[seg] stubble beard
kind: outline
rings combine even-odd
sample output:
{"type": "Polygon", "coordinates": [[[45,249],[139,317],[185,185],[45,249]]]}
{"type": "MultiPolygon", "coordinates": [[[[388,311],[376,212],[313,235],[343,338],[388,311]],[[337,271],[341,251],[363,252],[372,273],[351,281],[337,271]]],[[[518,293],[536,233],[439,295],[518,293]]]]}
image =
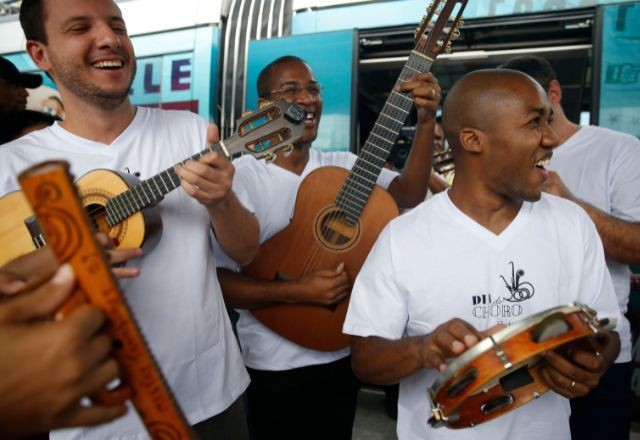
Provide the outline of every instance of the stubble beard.
{"type": "MultiPolygon", "coordinates": [[[[136,73],[136,62],[132,64],[133,68],[130,78],[126,86],[118,90],[106,89],[83,79],[80,74],[84,66],[77,66],[77,64],[61,61],[50,55],[50,60],[57,81],[75,95],[85,101],[103,110],[113,110],[117,108],[128,98],[130,88],[136,73]]],[[[125,62],[129,63],[129,59],[125,62]]]]}

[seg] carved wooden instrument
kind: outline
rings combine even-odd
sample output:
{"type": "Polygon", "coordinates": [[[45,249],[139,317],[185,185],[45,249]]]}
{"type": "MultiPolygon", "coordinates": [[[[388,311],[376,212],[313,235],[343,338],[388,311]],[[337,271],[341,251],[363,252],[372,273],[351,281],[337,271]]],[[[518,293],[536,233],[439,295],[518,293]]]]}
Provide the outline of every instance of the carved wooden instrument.
{"type": "Polygon", "coordinates": [[[433,427],[466,428],[488,421],[517,408],[539,397],[550,389],[541,374],[542,365],[539,361],[543,353],[550,350],[567,350],[578,347],[594,350],[607,340],[606,330],[615,327],[615,321],[607,319],[599,321],[594,310],[580,303],[572,303],[565,306],[556,307],[534,315],[522,321],[509,326],[484,339],[455,359],[427,392],[433,411],[429,423],[433,427]]]}
{"type": "MultiPolygon", "coordinates": [[[[91,171],[76,182],[83,203],[96,230],[107,233],[121,247],[143,247],[148,253],[159,240],[162,232],[162,223],[158,210],[154,205],[168,193],[181,185],[173,166],[143,181],[129,174],[102,169],[91,171]]],[[[306,111],[295,105],[280,101],[270,103],[254,113],[247,114],[238,121],[239,127],[233,135],[185,160],[197,160],[207,153],[216,151],[229,157],[241,152],[245,152],[257,158],[273,159],[277,150],[291,147],[303,134],[306,111]]],[[[0,201],[0,266],[16,257],[46,244],[40,227],[33,217],[33,213],[23,194],[19,190],[4,196],[0,201]]]]}
{"type": "Polygon", "coordinates": [[[62,318],[80,305],[89,302],[102,310],[107,317],[106,330],[116,342],[113,354],[120,366],[122,384],[113,390],[105,390],[90,398],[102,404],[119,404],[131,398],[151,438],[164,440],[187,439],[195,437],[182,412],[172,395],[121,293],[108,265],[101,247],[97,243],[86,212],[73,185],[67,162],[42,162],[19,175],[19,181],[25,196],[33,208],[43,233],[59,261],[70,263],[77,277],[78,286],[72,296],[58,313],[57,318],[62,318]]]}
{"type": "MultiPolygon", "coordinates": [[[[262,279],[294,279],[317,270],[334,268],[343,261],[351,280],[355,278],[381,230],[398,212],[395,202],[387,192],[376,186],[377,178],[413,105],[413,100],[406,94],[392,90],[351,172],[335,167],[324,167],[314,171],[306,177],[299,188],[292,223],[262,245],[258,257],[243,271],[248,275],[262,279]]],[[[272,330],[295,343],[316,350],[330,351],[346,347],[349,339],[341,332],[348,304],[348,298],[333,308],[302,304],[282,304],[251,310],[255,317],[272,330]]],[[[450,46],[451,39],[460,33],[457,29],[467,0],[434,1],[416,34],[417,43],[402,71],[397,84],[408,81],[416,73],[428,72],[437,55],[450,46]]]]}

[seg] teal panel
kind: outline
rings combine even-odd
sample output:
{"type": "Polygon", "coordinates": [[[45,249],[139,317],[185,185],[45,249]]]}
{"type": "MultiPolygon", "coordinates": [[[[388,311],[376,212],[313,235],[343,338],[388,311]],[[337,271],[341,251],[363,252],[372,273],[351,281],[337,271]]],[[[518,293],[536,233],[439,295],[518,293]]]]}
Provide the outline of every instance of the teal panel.
{"type": "MultiPolygon", "coordinates": [[[[353,5],[300,11],[294,15],[292,25],[292,34],[297,35],[309,33],[332,31],[344,29],[362,29],[417,24],[421,19],[431,1],[424,0],[393,0],[393,1],[362,3],[353,5]]],[[[486,18],[497,16],[532,13],[588,7],[592,7],[601,4],[622,3],[626,0],[469,0],[464,13],[465,19],[486,18]]]]}
{"type": "Polygon", "coordinates": [[[326,151],[350,151],[354,132],[354,99],[355,81],[354,66],[357,61],[357,55],[354,51],[357,34],[351,30],[310,35],[287,37],[274,39],[250,41],[247,66],[246,101],[245,108],[256,108],[258,99],[256,85],[258,74],[270,62],[284,55],[294,55],[306,60],[314,72],[318,81],[325,87],[322,93],[323,109],[317,140],[313,143],[314,148],[326,151]]]}
{"type": "Polygon", "coordinates": [[[599,125],[632,134],[640,138],[640,3],[623,5],[609,6],[605,8],[602,37],[602,60],[601,67],[599,125]]]}

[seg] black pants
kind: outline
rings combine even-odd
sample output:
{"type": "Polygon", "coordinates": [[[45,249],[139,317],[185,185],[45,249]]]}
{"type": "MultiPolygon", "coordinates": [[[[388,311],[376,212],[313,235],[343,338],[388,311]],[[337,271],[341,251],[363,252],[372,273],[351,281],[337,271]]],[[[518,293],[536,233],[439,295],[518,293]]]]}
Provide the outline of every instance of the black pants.
{"type": "Polygon", "coordinates": [[[250,433],[253,440],[309,440],[313,439],[324,440],[350,440],[357,399],[358,383],[351,370],[349,357],[331,363],[281,371],[266,371],[247,369],[252,379],[248,391],[248,416],[250,433]]]}
{"type": "Polygon", "coordinates": [[[571,416],[570,420],[572,440],[629,440],[630,431],[632,396],[631,385],[631,377],[633,369],[633,362],[613,364],[602,377],[598,386],[592,390],[587,396],[571,400],[571,416]]]}
{"type": "Polygon", "coordinates": [[[248,440],[249,438],[245,409],[245,395],[243,395],[224,411],[193,426],[194,429],[200,440],[248,440]]]}

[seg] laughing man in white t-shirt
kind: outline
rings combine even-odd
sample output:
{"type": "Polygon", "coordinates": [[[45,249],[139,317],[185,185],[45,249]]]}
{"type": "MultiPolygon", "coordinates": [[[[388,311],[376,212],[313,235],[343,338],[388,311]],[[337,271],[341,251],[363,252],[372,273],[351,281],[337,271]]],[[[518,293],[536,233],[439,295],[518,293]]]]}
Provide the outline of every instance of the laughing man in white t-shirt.
{"type": "MultiPolygon", "coordinates": [[[[254,217],[243,208],[231,190],[233,167],[225,157],[212,153],[173,169],[180,178],[181,187],[167,194],[157,207],[163,222],[163,234],[156,247],[134,262],[140,269],[139,277],[124,281],[121,286],[156,360],[187,419],[202,438],[248,438],[241,397],[249,381],[226,311],[215,272],[215,263],[208,232],[213,228],[223,248],[240,261],[250,261],[258,251],[258,226],[254,217]]],[[[72,172],[78,177],[98,168],[129,172],[147,179],[203,149],[216,135],[198,115],[184,111],[167,111],[132,106],[128,95],[135,73],[136,59],[120,9],[112,0],[23,0],[19,16],[27,39],[27,51],[36,64],[54,79],[65,105],[66,117],[63,121],[4,145],[0,150],[0,195],[17,189],[16,175],[30,165],[43,160],[64,159],[70,163],[72,172]]],[[[148,434],[134,410],[119,419],[96,427],[51,432],[54,439],[103,438],[147,439],[148,434]]],[[[77,406],[80,410],[84,404],[77,400],[77,406]]]]}
{"type": "Polygon", "coordinates": [[[446,367],[447,361],[475,345],[487,330],[499,324],[507,325],[552,307],[578,301],[595,308],[601,316],[620,317],[611,281],[605,265],[602,246],[593,223],[578,205],[541,192],[548,173],[544,168],[559,140],[550,127],[551,107],[543,89],[525,74],[503,70],[487,70],[467,74],[450,90],[444,105],[444,129],[456,159],[456,178],[451,189],[438,195],[390,223],[379,238],[355,282],[344,329],[352,337],[352,365],[357,376],[368,382],[387,384],[400,382],[397,430],[400,439],[474,439],[564,440],[569,438],[569,398],[586,394],[616,358],[620,342],[615,331],[602,355],[576,350],[568,359],[552,352],[545,354],[543,374],[553,391],[503,416],[471,428],[456,430],[428,427],[430,411],[426,391],[446,367]],[[515,267],[519,277],[506,283],[515,267]]]}

